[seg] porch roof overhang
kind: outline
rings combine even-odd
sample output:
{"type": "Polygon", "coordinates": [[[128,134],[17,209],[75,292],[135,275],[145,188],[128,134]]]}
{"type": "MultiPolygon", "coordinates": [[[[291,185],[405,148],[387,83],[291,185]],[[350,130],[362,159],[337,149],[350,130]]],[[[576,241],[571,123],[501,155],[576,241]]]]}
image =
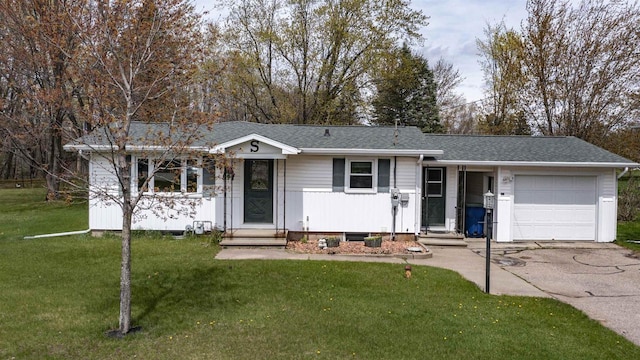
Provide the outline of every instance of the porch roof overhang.
{"type": "MultiPolygon", "coordinates": [[[[301,150],[295,147],[283,143],[258,134],[253,133],[253,134],[248,135],[225,142],[213,147],[209,151],[209,153],[217,153],[221,154],[226,153],[227,149],[231,147],[256,140],[281,150],[281,154],[272,154],[274,158],[283,158],[287,155],[299,154],[301,150]]],[[[249,153],[245,154],[238,154],[238,157],[247,158],[263,158],[266,156],[262,154],[252,154],[249,153]]]]}
{"type": "Polygon", "coordinates": [[[423,164],[457,165],[472,166],[496,166],[535,167],[561,167],[584,168],[615,168],[638,167],[640,164],[636,163],[596,162],[553,162],[519,161],[476,161],[454,160],[424,159],[423,164]]]}

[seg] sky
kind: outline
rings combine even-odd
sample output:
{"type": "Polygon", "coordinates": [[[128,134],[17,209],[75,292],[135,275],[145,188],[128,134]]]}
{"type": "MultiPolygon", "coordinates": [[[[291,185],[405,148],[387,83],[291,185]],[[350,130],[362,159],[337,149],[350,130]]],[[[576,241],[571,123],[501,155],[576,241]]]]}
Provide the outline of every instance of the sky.
{"type": "MultiPolygon", "coordinates": [[[[428,61],[434,63],[441,57],[458,69],[463,79],[458,91],[469,102],[482,99],[483,75],[480,67],[476,39],[484,39],[483,31],[487,23],[495,24],[503,20],[508,27],[519,28],[521,22],[526,16],[526,0],[412,0],[410,7],[430,17],[428,25],[421,32],[425,40],[422,44],[415,47],[415,51],[426,57],[428,61]]],[[[212,8],[214,2],[209,0],[195,0],[196,9],[212,10],[210,17],[217,18],[212,8]]]]}
{"type": "Polygon", "coordinates": [[[441,57],[456,67],[464,79],[458,90],[469,102],[478,100],[482,98],[483,76],[479,62],[480,58],[476,44],[476,39],[484,39],[484,30],[487,24],[494,24],[504,21],[507,27],[520,28],[520,24],[527,16],[525,0],[413,0],[411,7],[430,17],[428,26],[424,28],[421,32],[425,39],[424,44],[417,50],[431,62],[435,62],[441,57]]]}

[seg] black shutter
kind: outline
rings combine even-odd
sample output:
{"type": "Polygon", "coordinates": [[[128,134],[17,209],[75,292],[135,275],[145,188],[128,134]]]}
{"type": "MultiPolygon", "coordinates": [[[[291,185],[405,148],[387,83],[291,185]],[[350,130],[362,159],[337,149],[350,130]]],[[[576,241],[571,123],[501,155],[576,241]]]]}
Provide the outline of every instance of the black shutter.
{"type": "Polygon", "coordinates": [[[333,192],[344,192],[345,165],[345,158],[333,158],[333,177],[332,188],[333,192]]]}
{"type": "Polygon", "coordinates": [[[377,183],[378,192],[383,193],[388,193],[390,189],[390,159],[379,159],[378,162],[378,185],[377,183]]]}

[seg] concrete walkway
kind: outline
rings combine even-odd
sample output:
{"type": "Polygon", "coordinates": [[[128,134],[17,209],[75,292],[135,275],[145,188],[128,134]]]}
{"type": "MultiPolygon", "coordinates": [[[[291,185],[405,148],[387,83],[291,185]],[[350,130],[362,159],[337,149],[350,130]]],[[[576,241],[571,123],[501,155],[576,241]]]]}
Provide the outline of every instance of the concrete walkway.
{"type": "MultiPolygon", "coordinates": [[[[640,266],[640,259],[633,257],[631,251],[612,244],[601,244],[590,242],[524,242],[520,243],[492,243],[490,275],[490,294],[555,298],[571,305],[640,346],[640,266]]],[[[431,266],[449,269],[457,272],[484,291],[485,285],[485,241],[481,239],[467,239],[468,247],[429,247],[433,254],[433,258],[407,260],[391,257],[383,257],[305,254],[290,253],[285,250],[257,249],[222,249],[215,258],[228,260],[241,259],[276,259],[377,262],[431,266]]]]}

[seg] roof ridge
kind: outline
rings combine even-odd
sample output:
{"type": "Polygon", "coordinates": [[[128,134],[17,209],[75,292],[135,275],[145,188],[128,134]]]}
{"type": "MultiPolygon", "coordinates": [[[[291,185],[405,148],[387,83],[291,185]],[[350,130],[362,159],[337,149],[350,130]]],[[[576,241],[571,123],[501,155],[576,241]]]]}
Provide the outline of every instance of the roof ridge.
{"type": "MultiPolygon", "coordinates": [[[[324,128],[328,127],[341,128],[370,128],[375,129],[379,128],[384,129],[395,129],[395,126],[391,125],[377,125],[355,124],[303,124],[281,123],[260,123],[243,120],[235,120],[231,121],[226,121],[220,122],[217,124],[230,123],[240,123],[263,126],[280,126],[303,127],[311,127],[324,128]]],[[[411,128],[418,129],[417,126],[410,125],[408,126],[404,125],[402,126],[398,126],[398,129],[411,128]]]]}
{"type": "Polygon", "coordinates": [[[544,135],[540,136],[536,135],[503,135],[481,134],[451,134],[429,133],[424,133],[425,136],[446,137],[444,136],[455,137],[473,137],[480,138],[484,137],[489,138],[523,138],[546,139],[556,139],[577,138],[573,136],[562,135],[554,136],[544,135]]]}

